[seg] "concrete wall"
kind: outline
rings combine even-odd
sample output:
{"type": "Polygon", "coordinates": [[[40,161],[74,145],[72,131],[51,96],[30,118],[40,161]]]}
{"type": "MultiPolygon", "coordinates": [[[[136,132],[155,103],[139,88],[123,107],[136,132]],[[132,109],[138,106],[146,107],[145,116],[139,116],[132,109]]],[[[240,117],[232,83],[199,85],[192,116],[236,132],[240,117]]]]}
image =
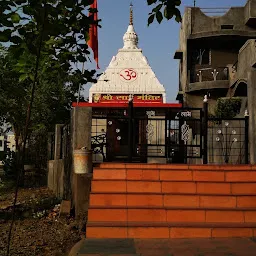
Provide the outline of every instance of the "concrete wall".
{"type": "MultiPolygon", "coordinates": [[[[220,89],[228,89],[229,87],[229,81],[227,80],[218,80],[216,81],[205,81],[193,83],[190,83],[189,86],[188,91],[191,92],[199,91],[199,94],[201,90],[205,90],[220,89]]],[[[224,94],[223,96],[225,96],[224,94]]]]}
{"type": "MultiPolygon", "coordinates": [[[[91,142],[92,120],[92,108],[78,107],[72,108],[71,119],[72,153],[75,149],[80,149],[85,146],[87,149],[91,149],[91,142]]],[[[74,171],[74,167],[72,164],[72,170],[70,180],[71,178],[72,196],[72,208],[75,208],[76,217],[80,219],[84,222],[86,221],[86,217],[88,208],[90,185],[92,174],[76,174],[74,171]]]]}
{"type": "Polygon", "coordinates": [[[248,1],[245,7],[245,21],[248,25],[252,25],[256,26],[256,1],[254,0],[248,0],[248,1]]]}
{"type": "Polygon", "coordinates": [[[76,107],[72,109],[71,119],[72,119],[72,148],[75,149],[81,149],[82,147],[86,147],[91,150],[91,136],[92,116],[92,108],[76,107]]]}
{"type": "Polygon", "coordinates": [[[180,49],[183,53],[183,57],[181,61],[180,62],[181,67],[180,68],[180,84],[182,92],[187,90],[188,81],[187,83],[188,75],[187,69],[188,63],[188,59],[187,57],[188,53],[187,44],[187,40],[189,36],[191,33],[191,8],[186,8],[183,18],[180,31],[180,36],[179,51],[180,49]]]}
{"type": "Polygon", "coordinates": [[[256,161],[256,110],[256,68],[252,68],[248,70],[248,77],[247,81],[248,91],[248,100],[249,120],[249,137],[250,159],[250,163],[255,165],[256,161]]]}
{"type": "Polygon", "coordinates": [[[244,79],[246,80],[248,75],[248,71],[252,66],[256,65],[256,41],[255,39],[251,39],[246,42],[244,46],[240,49],[238,59],[237,71],[235,77],[237,79],[244,79]]]}
{"type": "Polygon", "coordinates": [[[52,190],[57,197],[62,198],[63,196],[64,186],[63,182],[64,176],[64,160],[51,160],[49,161],[48,162],[48,188],[52,190]]]}
{"type": "Polygon", "coordinates": [[[250,160],[251,164],[256,164],[256,115],[255,111],[256,107],[256,96],[255,98],[256,92],[256,39],[251,39],[246,42],[239,52],[237,70],[235,74],[234,78],[231,82],[232,87],[227,94],[231,95],[235,95],[235,91],[240,83],[243,83],[243,87],[247,85],[247,93],[248,97],[247,100],[247,104],[249,112],[249,132],[250,160]]]}
{"type": "MultiPolygon", "coordinates": [[[[203,103],[204,93],[200,94],[202,95],[192,95],[192,94],[187,97],[187,105],[191,107],[197,108],[201,108],[203,107],[203,103]]],[[[214,114],[215,110],[216,102],[217,100],[212,97],[210,98],[212,99],[208,99],[208,102],[209,114],[214,114]]]]}
{"type": "Polygon", "coordinates": [[[192,34],[196,35],[197,34],[211,33],[213,35],[235,35],[242,31],[244,35],[247,34],[249,35],[251,32],[255,32],[255,29],[250,27],[246,25],[245,18],[245,7],[233,7],[222,16],[209,16],[203,12],[200,8],[192,8],[192,15],[193,19],[192,28],[192,34]],[[221,29],[221,25],[234,25],[233,29],[221,29]]]}
{"type": "MultiPolygon", "coordinates": [[[[64,187],[64,160],[60,159],[61,145],[61,127],[63,127],[63,124],[56,124],[55,129],[55,142],[54,155],[54,159],[48,161],[47,172],[48,170],[48,182],[47,182],[49,189],[51,189],[57,197],[61,198],[63,197],[64,187]]],[[[47,149],[50,150],[50,148],[47,149]]]]}
{"type": "Polygon", "coordinates": [[[213,68],[216,67],[226,67],[228,64],[232,64],[236,63],[238,56],[238,52],[235,52],[230,49],[211,49],[211,65],[213,68]]]}

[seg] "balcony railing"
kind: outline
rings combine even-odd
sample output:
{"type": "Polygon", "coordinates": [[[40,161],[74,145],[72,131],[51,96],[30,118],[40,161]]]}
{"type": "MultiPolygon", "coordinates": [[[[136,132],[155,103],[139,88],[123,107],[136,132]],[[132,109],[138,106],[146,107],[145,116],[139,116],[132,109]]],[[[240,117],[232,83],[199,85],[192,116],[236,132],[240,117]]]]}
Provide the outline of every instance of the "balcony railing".
{"type": "Polygon", "coordinates": [[[219,67],[217,68],[206,68],[198,69],[195,71],[191,73],[190,79],[190,83],[202,82],[209,81],[225,80],[229,80],[229,71],[228,67],[219,67]]]}

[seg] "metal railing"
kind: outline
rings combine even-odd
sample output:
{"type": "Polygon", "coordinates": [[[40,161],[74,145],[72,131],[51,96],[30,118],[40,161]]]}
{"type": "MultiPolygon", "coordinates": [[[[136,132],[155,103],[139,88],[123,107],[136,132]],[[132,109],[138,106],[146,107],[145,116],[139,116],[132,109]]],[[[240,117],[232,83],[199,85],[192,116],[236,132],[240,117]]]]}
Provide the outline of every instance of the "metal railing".
{"type": "Polygon", "coordinates": [[[190,81],[191,83],[200,82],[210,81],[225,80],[229,80],[229,71],[228,67],[220,67],[214,68],[208,67],[210,68],[206,68],[198,69],[191,73],[190,81]]]}

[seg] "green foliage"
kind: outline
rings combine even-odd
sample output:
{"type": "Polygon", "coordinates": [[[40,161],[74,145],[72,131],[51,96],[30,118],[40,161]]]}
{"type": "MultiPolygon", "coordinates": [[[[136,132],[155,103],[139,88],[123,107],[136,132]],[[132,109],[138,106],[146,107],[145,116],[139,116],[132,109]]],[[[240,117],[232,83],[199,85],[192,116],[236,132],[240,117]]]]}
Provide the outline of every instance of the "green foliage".
{"type": "MultiPolygon", "coordinates": [[[[81,71],[77,70],[66,73],[66,70],[56,61],[51,59],[47,56],[43,56],[40,63],[36,89],[30,124],[30,131],[44,130],[45,131],[53,129],[55,123],[64,123],[70,118],[69,113],[71,107],[71,103],[76,100],[75,95],[83,78],[81,71]]],[[[20,62],[17,62],[11,50],[3,49],[0,49],[0,118],[1,122],[10,123],[16,134],[23,137],[23,130],[26,120],[26,113],[30,98],[35,58],[30,54],[25,51],[21,57],[20,55],[20,62]]],[[[94,72],[92,71],[86,71],[86,76],[92,76],[94,72]]]]}
{"type": "MultiPolygon", "coordinates": [[[[6,0],[0,0],[0,25],[1,29],[0,34],[0,42],[8,42],[12,43],[12,47],[15,52],[15,57],[20,61],[20,55],[25,51],[34,56],[40,57],[41,53],[49,56],[60,63],[60,65],[64,66],[67,72],[73,68],[73,63],[82,62],[87,61],[90,53],[87,45],[89,26],[94,23],[98,24],[98,21],[93,21],[85,12],[89,7],[93,0],[36,0],[20,0],[16,1],[6,0]]],[[[83,82],[92,81],[92,77],[85,73],[83,82]]],[[[31,75],[26,76],[22,74],[22,80],[27,78],[33,80],[31,75]]],[[[23,62],[18,62],[21,68],[23,62]]],[[[89,10],[93,12],[98,10],[89,10]]],[[[35,76],[35,72],[31,73],[35,76]]]]}
{"type": "Polygon", "coordinates": [[[217,101],[216,107],[215,110],[215,116],[218,118],[223,118],[223,119],[227,118],[232,118],[239,114],[241,105],[241,98],[237,97],[232,97],[234,98],[219,98],[217,101]]]}
{"type": "Polygon", "coordinates": [[[181,14],[178,8],[181,4],[181,0],[147,0],[148,5],[155,5],[155,7],[153,8],[151,13],[149,13],[148,24],[149,25],[154,22],[155,17],[159,24],[161,23],[164,17],[168,20],[172,19],[174,17],[177,22],[181,22],[182,19],[181,14]]]}
{"type": "Polygon", "coordinates": [[[98,21],[94,21],[85,14],[93,0],[13,0],[0,0],[0,43],[8,43],[8,49],[0,47],[0,122],[10,123],[15,134],[22,141],[27,135],[27,128],[29,124],[29,133],[37,129],[50,129],[56,123],[65,121],[69,115],[69,111],[71,107],[71,102],[75,100],[74,96],[78,91],[79,85],[97,81],[94,77],[96,70],[91,71],[87,70],[82,74],[75,64],[89,60],[89,52],[87,43],[90,24],[98,24],[98,21]]]}

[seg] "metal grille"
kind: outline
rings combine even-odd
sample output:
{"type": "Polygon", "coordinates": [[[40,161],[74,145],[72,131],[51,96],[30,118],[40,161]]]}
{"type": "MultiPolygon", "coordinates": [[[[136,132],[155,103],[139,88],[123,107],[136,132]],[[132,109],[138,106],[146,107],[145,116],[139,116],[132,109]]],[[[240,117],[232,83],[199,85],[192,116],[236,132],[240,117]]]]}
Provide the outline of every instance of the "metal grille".
{"type": "Polygon", "coordinates": [[[222,119],[212,118],[208,120],[208,163],[215,163],[238,164],[243,164],[247,163],[248,157],[248,150],[245,149],[248,147],[247,135],[248,137],[248,129],[247,124],[245,118],[235,119],[222,119]]]}
{"type": "Polygon", "coordinates": [[[118,160],[140,162],[147,162],[149,158],[166,158],[169,162],[184,163],[189,158],[201,158],[202,154],[202,110],[198,109],[150,108],[134,108],[132,111],[124,108],[122,109],[97,109],[93,111],[92,128],[92,148],[94,152],[94,161],[114,161],[118,160]]]}

